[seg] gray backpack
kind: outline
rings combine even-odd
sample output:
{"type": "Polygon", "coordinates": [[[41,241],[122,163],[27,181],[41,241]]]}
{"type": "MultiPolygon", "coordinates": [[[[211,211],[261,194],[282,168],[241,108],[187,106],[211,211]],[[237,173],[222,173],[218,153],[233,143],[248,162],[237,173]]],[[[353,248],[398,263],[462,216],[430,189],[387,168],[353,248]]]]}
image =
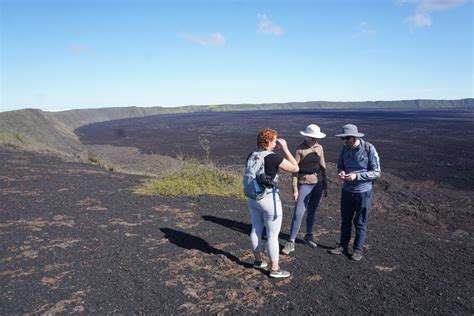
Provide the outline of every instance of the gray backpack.
{"type": "Polygon", "coordinates": [[[271,151],[257,151],[250,154],[247,160],[243,178],[243,183],[244,193],[246,197],[255,200],[260,200],[266,195],[267,191],[265,186],[258,180],[265,176],[264,159],[266,156],[272,153],[271,151]]]}
{"type": "Polygon", "coordinates": [[[276,199],[278,174],[273,179],[265,174],[265,163],[264,161],[266,156],[272,153],[271,151],[256,151],[258,152],[253,152],[248,156],[244,173],[243,180],[244,193],[246,197],[257,201],[263,199],[268,193],[272,193],[273,199],[274,212],[273,219],[277,220],[277,210],[276,199]]]}

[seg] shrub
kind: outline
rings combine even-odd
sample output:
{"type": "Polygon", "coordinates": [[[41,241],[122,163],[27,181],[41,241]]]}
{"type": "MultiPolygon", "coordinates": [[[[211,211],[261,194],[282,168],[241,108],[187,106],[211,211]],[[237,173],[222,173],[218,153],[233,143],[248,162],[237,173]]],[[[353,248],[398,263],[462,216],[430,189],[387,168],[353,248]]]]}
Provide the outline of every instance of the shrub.
{"type": "Polygon", "coordinates": [[[202,149],[203,149],[204,152],[206,165],[210,163],[210,150],[211,148],[209,140],[207,138],[200,136],[199,139],[200,144],[202,149]]]}
{"type": "Polygon", "coordinates": [[[178,171],[166,173],[159,178],[148,180],[135,189],[135,193],[143,195],[155,195],[178,196],[184,195],[189,196],[199,196],[208,194],[211,195],[229,197],[243,197],[243,189],[241,181],[241,177],[229,171],[220,169],[210,163],[205,164],[201,164],[196,161],[186,162],[178,171]]]}
{"type": "Polygon", "coordinates": [[[16,139],[17,140],[21,143],[24,143],[24,141],[22,137],[21,138],[20,134],[16,133],[14,135],[16,139]]]}

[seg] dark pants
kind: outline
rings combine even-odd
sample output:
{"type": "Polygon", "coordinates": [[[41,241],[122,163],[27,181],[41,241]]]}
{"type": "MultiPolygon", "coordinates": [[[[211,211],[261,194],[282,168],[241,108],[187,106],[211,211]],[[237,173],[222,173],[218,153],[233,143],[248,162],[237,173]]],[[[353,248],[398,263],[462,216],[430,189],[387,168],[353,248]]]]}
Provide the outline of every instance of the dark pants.
{"type": "Polygon", "coordinates": [[[354,223],[355,229],[354,252],[361,253],[363,252],[363,246],[366,236],[368,221],[368,216],[371,205],[372,197],[372,191],[357,193],[349,192],[342,190],[341,201],[341,216],[342,220],[341,227],[341,234],[340,245],[347,250],[351,236],[352,221],[354,223]]]}
{"type": "Polygon", "coordinates": [[[313,232],[313,228],[315,220],[316,212],[317,209],[322,196],[323,188],[323,184],[322,182],[318,182],[315,186],[311,192],[309,196],[309,201],[305,201],[307,204],[307,208],[306,229],[306,233],[308,234],[312,234],[313,232]]]}
{"type": "Polygon", "coordinates": [[[306,210],[307,210],[306,223],[306,234],[312,234],[315,220],[316,211],[320,201],[322,194],[322,182],[318,182],[316,185],[306,184],[302,184],[298,185],[299,195],[296,203],[295,204],[294,212],[292,221],[291,226],[290,236],[289,240],[294,241],[300,230],[301,222],[306,210]]]}

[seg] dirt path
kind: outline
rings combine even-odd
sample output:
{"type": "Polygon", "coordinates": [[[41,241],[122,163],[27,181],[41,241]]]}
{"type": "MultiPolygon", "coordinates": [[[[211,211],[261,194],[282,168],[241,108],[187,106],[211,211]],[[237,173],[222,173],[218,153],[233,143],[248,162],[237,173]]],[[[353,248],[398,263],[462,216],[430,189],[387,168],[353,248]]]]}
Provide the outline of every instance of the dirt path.
{"type": "MultiPolygon", "coordinates": [[[[366,256],[356,265],[344,257],[331,256],[326,250],[338,240],[339,216],[337,209],[337,187],[330,192],[333,197],[325,202],[317,216],[317,229],[320,247],[314,250],[299,243],[294,257],[282,257],[282,266],[294,274],[287,280],[270,280],[263,271],[252,269],[247,235],[250,229],[245,201],[210,197],[192,198],[140,197],[132,194],[131,189],[145,178],[108,172],[92,166],[64,162],[50,157],[0,149],[0,228],[1,240],[0,285],[0,314],[73,312],[98,313],[157,313],[164,314],[197,313],[220,313],[299,314],[303,313],[342,314],[381,313],[412,314],[474,314],[473,282],[474,244],[469,234],[462,231],[450,233],[433,226],[425,226],[397,219],[382,211],[375,211],[370,217],[366,256]]],[[[289,230],[291,205],[286,205],[281,240],[282,245],[289,230]]]]}

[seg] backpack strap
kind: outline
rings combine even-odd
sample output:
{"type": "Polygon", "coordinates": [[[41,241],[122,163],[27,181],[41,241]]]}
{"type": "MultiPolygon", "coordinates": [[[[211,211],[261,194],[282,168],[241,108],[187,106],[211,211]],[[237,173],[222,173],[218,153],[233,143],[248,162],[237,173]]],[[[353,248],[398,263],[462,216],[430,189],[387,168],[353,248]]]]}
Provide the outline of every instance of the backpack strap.
{"type": "Polygon", "coordinates": [[[252,154],[257,153],[258,153],[263,157],[261,158],[265,158],[268,155],[274,152],[270,151],[264,150],[263,151],[257,150],[255,151],[253,151],[249,153],[246,159],[247,162],[248,160],[252,155],[252,154]]]}
{"type": "Polygon", "coordinates": [[[254,152],[250,152],[247,157],[245,161],[248,162],[249,159],[254,152]]]}
{"type": "Polygon", "coordinates": [[[276,220],[277,218],[277,213],[276,196],[276,188],[277,187],[273,186],[272,191],[273,199],[274,209],[274,213],[273,220],[276,220]]]}
{"type": "Polygon", "coordinates": [[[364,146],[365,150],[368,160],[368,168],[370,165],[370,158],[371,144],[368,142],[364,140],[364,146]]]}
{"type": "MultiPolygon", "coordinates": [[[[369,169],[371,166],[371,158],[370,153],[372,144],[366,141],[364,141],[364,146],[365,150],[368,160],[367,170],[369,171],[369,169]]],[[[373,185],[375,183],[375,179],[371,181],[373,185]]]]}
{"type": "Polygon", "coordinates": [[[264,150],[265,151],[260,151],[260,153],[262,156],[262,158],[264,158],[270,154],[274,154],[273,153],[272,151],[264,150]]]}

